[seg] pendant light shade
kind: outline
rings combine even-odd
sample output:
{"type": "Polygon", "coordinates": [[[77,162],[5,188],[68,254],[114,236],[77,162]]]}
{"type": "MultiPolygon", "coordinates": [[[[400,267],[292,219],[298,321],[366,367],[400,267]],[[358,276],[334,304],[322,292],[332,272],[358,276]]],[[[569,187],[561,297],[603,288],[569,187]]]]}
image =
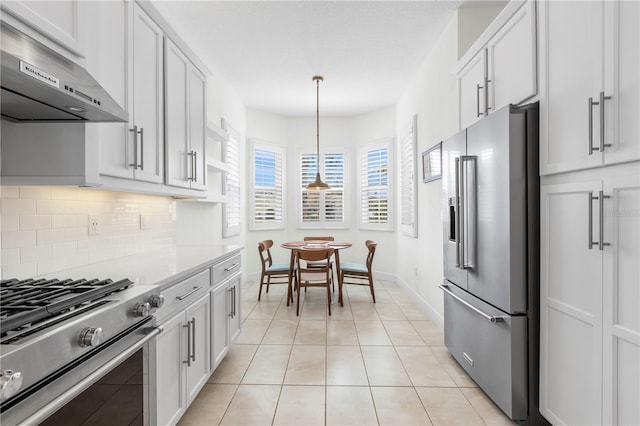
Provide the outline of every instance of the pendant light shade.
{"type": "Polygon", "coordinates": [[[306,190],[323,190],[330,189],[330,186],[322,181],[320,174],[319,163],[319,103],[319,82],[324,80],[322,76],[315,76],[311,79],[316,82],[317,87],[316,106],[317,106],[316,113],[316,126],[317,130],[316,134],[317,138],[317,155],[316,160],[317,172],[315,180],[311,183],[307,185],[306,190]]]}

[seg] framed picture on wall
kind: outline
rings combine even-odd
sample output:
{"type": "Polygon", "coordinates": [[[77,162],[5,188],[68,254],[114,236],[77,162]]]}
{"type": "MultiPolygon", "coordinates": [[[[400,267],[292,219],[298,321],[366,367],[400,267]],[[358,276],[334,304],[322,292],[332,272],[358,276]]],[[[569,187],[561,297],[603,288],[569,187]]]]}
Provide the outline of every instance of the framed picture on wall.
{"type": "Polygon", "coordinates": [[[422,154],[423,172],[423,182],[428,182],[442,178],[442,175],[441,142],[430,148],[422,154]]]}

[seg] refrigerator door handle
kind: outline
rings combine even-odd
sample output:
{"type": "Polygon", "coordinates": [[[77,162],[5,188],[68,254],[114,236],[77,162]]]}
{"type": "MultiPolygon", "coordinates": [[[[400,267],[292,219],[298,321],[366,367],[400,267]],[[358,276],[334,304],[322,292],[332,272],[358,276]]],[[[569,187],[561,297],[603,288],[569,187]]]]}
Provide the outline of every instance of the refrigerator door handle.
{"type": "Polygon", "coordinates": [[[459,157],[455,157],[455,193],[454,220],[455,222],[454,227],[455,233],[456,255],[456,267],[461,269],[461,248],[460,250],[462,236],[461,233],[460,211],[461,203],[461,187],[460,164],[461,162],[459,157]]]}
{"type": "Polygon", "coordinates": [[[449,290],[447,285],[443,284],[438,287],[452,297],[473,311],[489,321],[489,322],[494,323],[504,322],[506,316],[494,316],[487,314],[466,301],[459,297],[449,290]]]}
{"type": "Polygon", "coordinates": [[[457,267],[460,269],[465,269],[465,191],[464,156],[460,156],[459,158],[456,158],[456,174],[457,180],[456,193],[458,202],[457,203],[457,228],[458,232],[457,245],[457,253],[456,257],[457,261],[457,267]]]}
{"type": "MultiPolygon", "coordinates": [[[[473,219],[475,216],[468,213],[469,206],[468,202],[470,197],[469,186],[475,190],[475,168],[471,172],[467,174],[466,163],[471,163],[475,164],[477,156],[461,156],[459,163],[459,178],[460,182],[459,187],[460,196],[459,209],[459,246],[460,269],[465,269],[473,267],[472,262],[469,262],[470,258],[467,253],[470,247],[468,238],[470,226],[469,225],[469,219],[473,219]],[[468,187],[467,181],[470,177],[474,179],[468,187]]],[[[471,206],[473,211],[475,206],[471,206]]],[[[470,260],[473,261],[473,255],[470,260]]]]}

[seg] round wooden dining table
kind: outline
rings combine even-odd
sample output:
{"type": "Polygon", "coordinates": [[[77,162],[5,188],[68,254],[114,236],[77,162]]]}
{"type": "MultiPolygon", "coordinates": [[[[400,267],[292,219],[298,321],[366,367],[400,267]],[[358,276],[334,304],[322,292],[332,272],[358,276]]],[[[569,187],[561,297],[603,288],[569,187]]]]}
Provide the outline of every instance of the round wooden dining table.
{"type": "Polygon", "coordinates": [[[292,282],[294,271],[294,267],[296,259],[297,251],[310,250],[308,251],[334,249],[336,272],[338,279],[338,301],[342,307],[343,305],[342,294],[342,282],[340,276],[340,265],[339,254],[340,250],[348,248],[352,246],[352,243],[346,242],[319,240],[310,240],[306,241],[294,241],[283,243],[282,242],[281,247],[291,250],[290,265],[288,276],[288,287],[287,306],[289,306],[289,301],[293,299],[293,291],[292,282]]]}

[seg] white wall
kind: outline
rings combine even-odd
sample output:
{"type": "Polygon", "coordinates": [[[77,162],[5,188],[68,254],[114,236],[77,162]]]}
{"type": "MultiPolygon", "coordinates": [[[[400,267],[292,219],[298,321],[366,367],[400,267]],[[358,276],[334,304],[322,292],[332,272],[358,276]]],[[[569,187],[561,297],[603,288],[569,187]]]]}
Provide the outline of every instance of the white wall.
{"type": "MultiPolygon", "coordinates": [[[[395,237],[393,232],[377,231],[359,231],[357,212],[358,203],[356,159],[358,144],[393,136],[395,132],[395,108],[389,107],[382,110],[356,117],[320,117],[320,150],[338,147],[345,150],[347,157],[346,196],[349,225],[348,229],[298,229],[296,224],[299,193],[298,187],[300,156],[301,152],[316,152],[316,117],[285,117],[251,109],[247,111],[247,126],[248,144],[253,139],[280,144],[285,147],[286,181],[286,211],[285,228],[281,230],[257,231],[248,231],[246,241],[248,251],[246,272],[256,274],[260,272],[260,264],[257,252],[257,243],[262,240],[273,239],[276,247],[271,251],[276,261],[288,261],[289,251],[279,247],[280,243],[293,240],[301,240],[304,236],[323,235],[332,235],[337,240],[353,242],[353,247],[341,252],[341,259],[362,262],[366,256],[364,242],[368,239],[374,239],[378,244],[373,270],[393,274],[395,273],[395,237]]],[[[247,180],[250,180],[251,169],[247,168],[247,180]]]]}
{"type": "MultiPolygon", "coordinates": [[[[429,55],[397,104],[396,115],[398,133],[408,124],[415,113],[418,117],[417,132],[417,175],[422,177],[421,153],[457,131],[458,123],[457,81],[454,72],[457,61],[458,36],[457,16],[455,16],[444,31],[430,55],[429,55]]],[[[397,232],[397,276],[399,281],[404,284],[416,294],[430,312],[433,319],[441,324],[443,320],[443,298],[438,286],[442,281],[443,274],[442,257],[442,247],[443,235],[441,217],[442,195],[442,180],[424,183],[418,178],[418,238],[405,237],[401,232],[397,232]]]]}

